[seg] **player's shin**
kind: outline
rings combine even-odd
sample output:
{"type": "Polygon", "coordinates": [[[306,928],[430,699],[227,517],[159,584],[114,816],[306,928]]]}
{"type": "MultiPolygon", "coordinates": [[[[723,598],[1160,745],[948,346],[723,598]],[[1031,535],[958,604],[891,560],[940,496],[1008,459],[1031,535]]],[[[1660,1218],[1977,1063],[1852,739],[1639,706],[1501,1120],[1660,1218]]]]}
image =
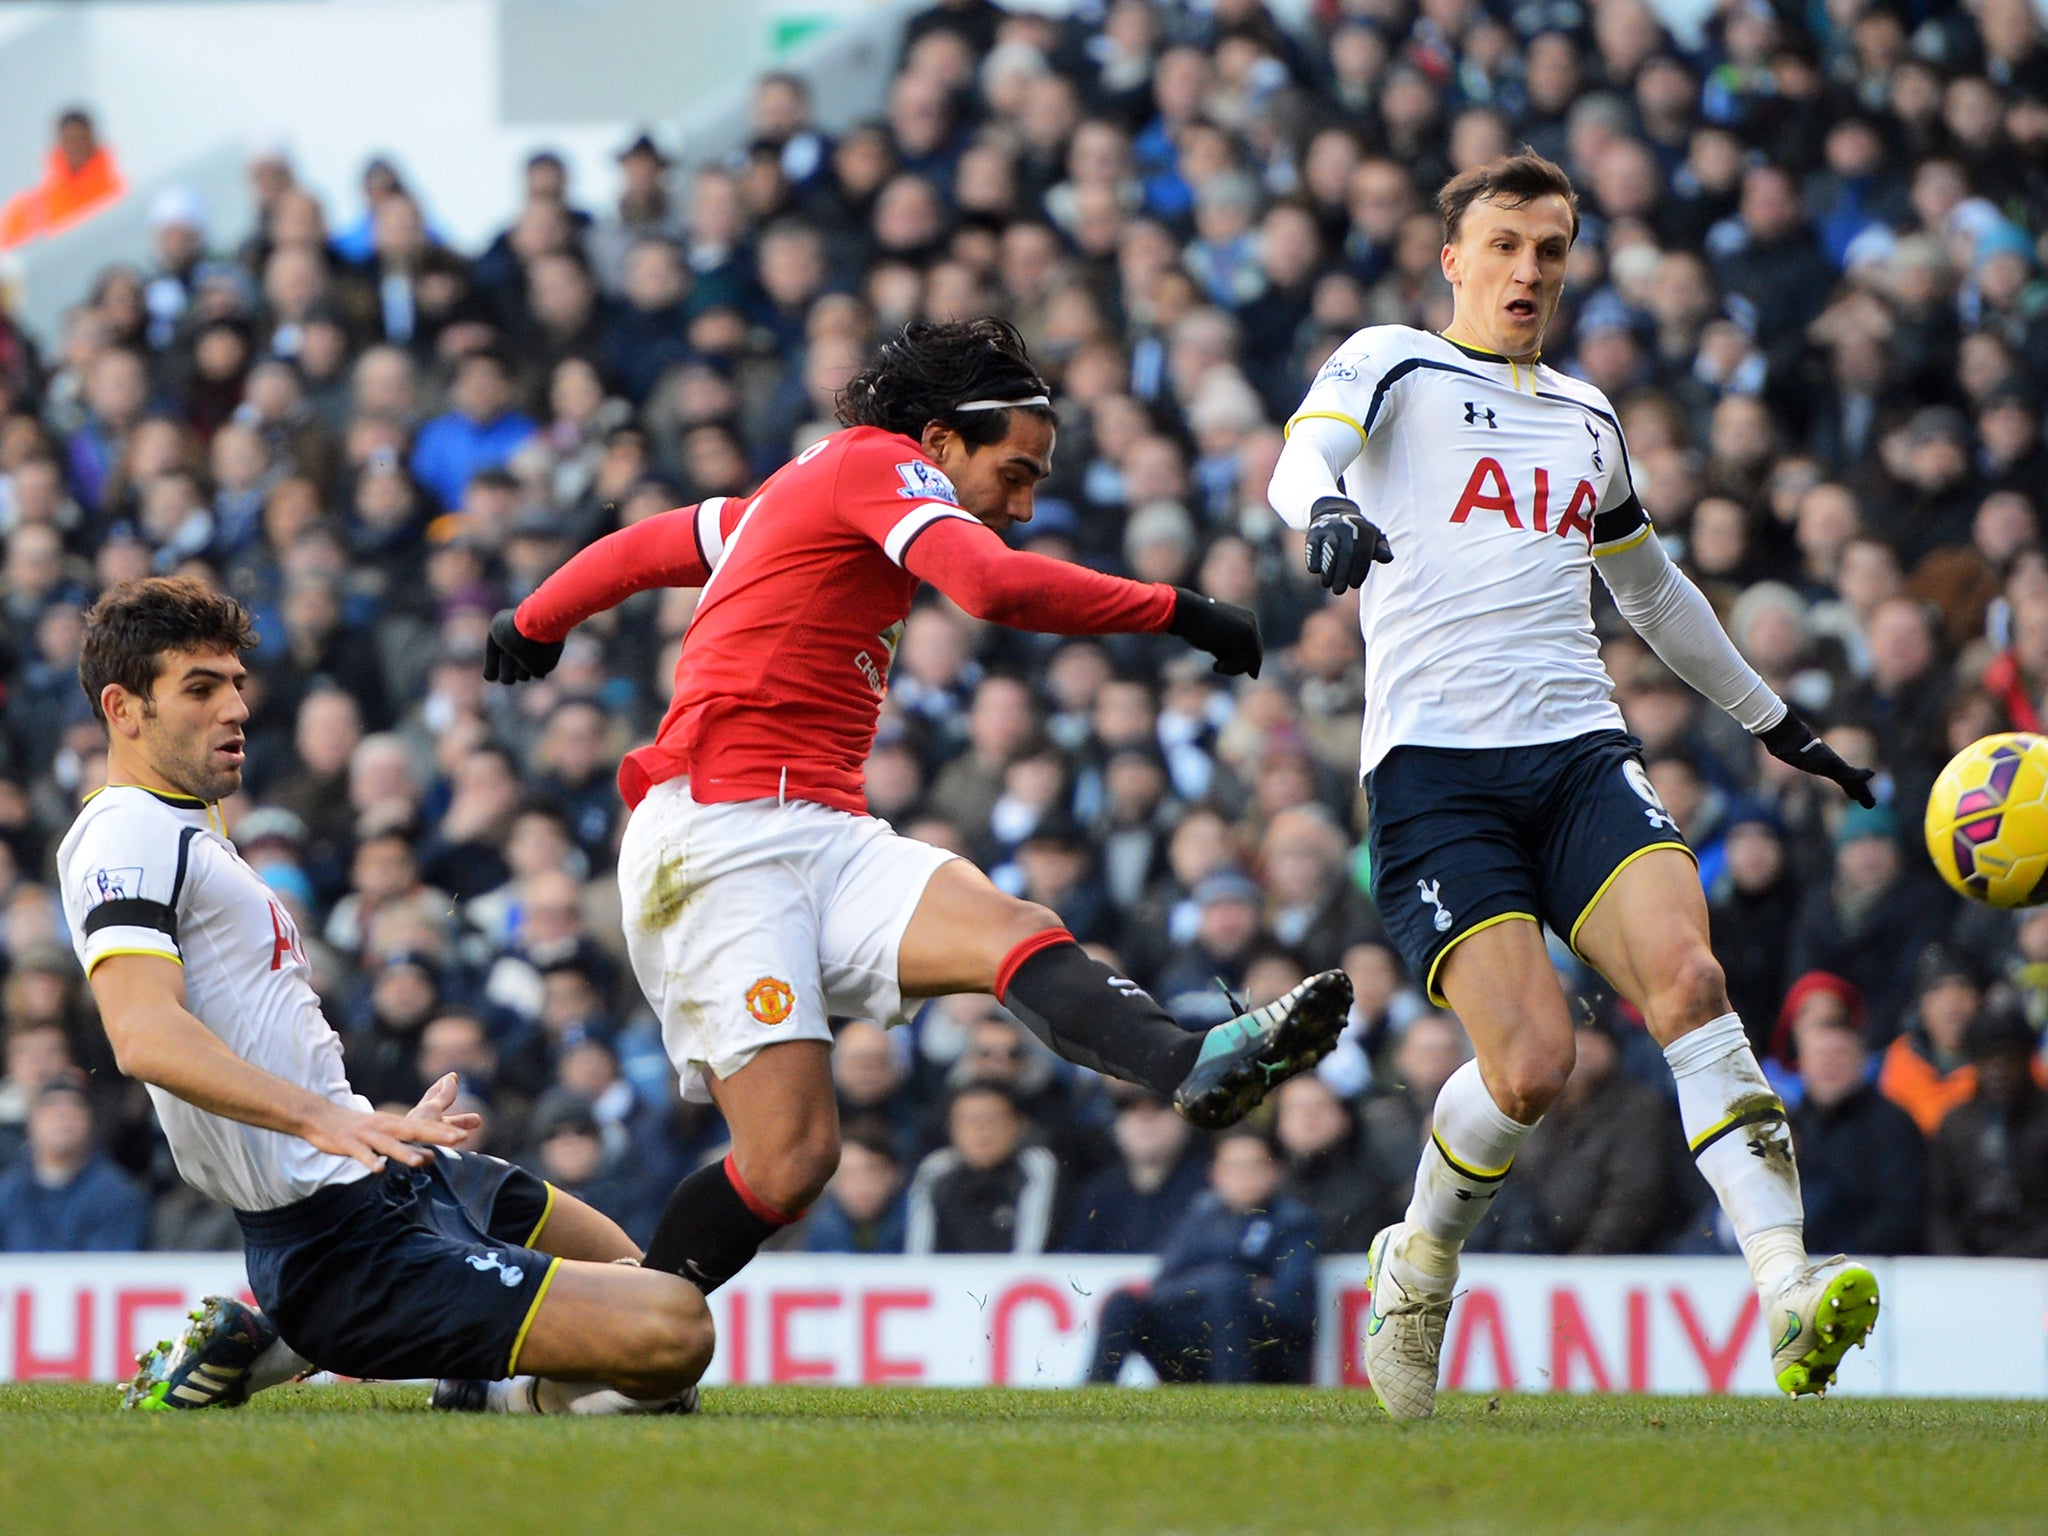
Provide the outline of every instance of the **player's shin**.
{"type": "Polygon", "coordinates": [[[1767,1292],[1779,1279],[1806,1262],[1800,1186],[1785,1109],[1759,1068],[1738,1016],[1730,1012],[1675,1040],[1664,1051],[1676,1081],[1682,1125],[1695,1161],[1725,1210],[1759,1289],[1767,1292]]]}
{"type": "Polygon", "coordinates": [[[1202,1045],[1202,1036],[1183,1029],[1146,991],[1087,954],[1065,930],[1050,929],[1019,944],[1004,961],[996,977],[995,997],[1042,1042],[1069,1062],[1141,1085],[1169,1098],[1192,1070],[1202,1045]]]}
{"type": "Polygon", "coordinates": [[[1443,1292],[1456,1277],[1458,1252],[1491,1205],[1506,1178],[1515,1153],[1533,1126],[1517,1122],[1498,1106],[1485,1084],[1475,1060],[1458,1068],[1443,1085],[1434,1108],[1432,1134],[1423,1151],[1406,1219],[1409,1229],[1405,1240],[1389,1258],[1398,1279],[1411,1290],[1443,1292]]]}
{"type": "Polygon", "coordinates": [[[703,1168],[683,1180],[671,1194],[642,1261],[643,1267],[677,1274],[709,1294],[749,1263],[766,1239],[797,1218],[773,1210],[752,1194],[741,1180],[731,1156],[703,1168]]]}

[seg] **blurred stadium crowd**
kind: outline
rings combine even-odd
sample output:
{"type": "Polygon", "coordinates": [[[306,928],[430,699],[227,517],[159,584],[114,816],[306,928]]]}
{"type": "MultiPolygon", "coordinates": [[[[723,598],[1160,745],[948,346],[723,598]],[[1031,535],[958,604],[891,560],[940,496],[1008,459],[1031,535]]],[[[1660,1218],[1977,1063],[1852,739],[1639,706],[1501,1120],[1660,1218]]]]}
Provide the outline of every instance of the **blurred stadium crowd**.
{"type": "MultiPolygon", "coordinates": [[[[453,249],[393,161],[366,168],[361,207],[323,207],[279,157],[251,164],[257,224],[221,230],[187,193],[157,197],[151,248],[93,275],[45,356],[0,315],[1,949],[0,1250],[234,1246],[234,1223],[177,1185],[141,1090],[116,1078],[47,881],[56,840],[105,769],[100,735],[74,677],[82,604],[142,572],[200,572],[258,613],[247,795],[225,809],[238,844],[297,917],[357,1086],[395,1104],[451,1069],[488,1125],[480,1138],[647,1233],[672,1179],[721,1146],[715,1113],[684,1104],[620,953],[614,765],[657,721],[694,593],[648,593],[580,631],[546,683],[488,693],[478,671],[484,625],[590,538],[672,506],[747,489],[832,426],[833,396],[878,336],[914,317],[1000,312],[1021,326],[1060,399],[1057,466],[1021,539],[1040,550],[1254,606],[1268,637],[1264,677],[1232,688],[1158,637],[1079,643],[984,629],[929,592],[904,632],[867,782],[873,810],[1052,907],[1195,1027],[1340,963],[1357,983],[1355,1027],[1321,1074],[1283,1091],[1268,1146],[1233,1151],[1227,1177],[1168,1108],[1055,1063],[988,998],[940,999],[905,1030],[846,1023],[836,1058],[849,1145],[836,1185],[790,1242],[824,1251],[1160,1251],[1191,1273],[1249,1271],[1273,1308],[1303,1307],[1299,1246],[1350,1251],[1402,1208],[1434,1093],[1466,1048],[1385,945],[1368,898],[1356,777],[1362,669],[1354,600],[1325,601],[1263,495],[1287,416],[1328,351],[1363,324],[1447,322],[1432,193],[1448,174],[1527,142],[1571,169],[1588,216],[1546,360],[1601,385],[1618,405],[1645,505],[1755,665],[1888,788],[1874,813],[1784,769],[1665,672],[1594,593],[1622,706],[1701,865],[1733,997],[1791,1099],[1814,1251],[2048,1254],[2048,1104],[2035,1080],[2048,1004],[2048,916],[1963,908],[1928,872],[1917,829],[1929,783],[1954,747],[2047,716],[2048,40],[2027,0],[1719,4],[1698,51],[1680,47],[1640,0],[1320,0],[1311,28],[1286,30],[1255,0],[1110,0],[1066,21],[951,0],[911,20],[883,118],[827,136],[795,77],[755,82],[752,144],[730,162],[679,164],[649,136],[622,149],[617,201],[586,208],[556,156],[534,155],[503,231],[482,250],[453,249]]],[[[1662,1054],[1560,949],[1586,1007],[1579,1068],[1474,1246],[1536,1253],[1727,1249],[1683,1149],[1662,1054]]]]}

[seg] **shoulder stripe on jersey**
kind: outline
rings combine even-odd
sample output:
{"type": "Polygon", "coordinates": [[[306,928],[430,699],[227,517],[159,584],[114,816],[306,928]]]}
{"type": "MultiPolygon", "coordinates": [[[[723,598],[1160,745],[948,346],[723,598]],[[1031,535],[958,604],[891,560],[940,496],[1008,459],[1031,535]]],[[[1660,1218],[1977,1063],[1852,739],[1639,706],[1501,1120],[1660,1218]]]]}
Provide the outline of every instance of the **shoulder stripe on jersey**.
{"type": "Polygon", "coordinates": [[[945,518],[957,518],[972,522],[977,520],[957,506],[935,501],[921,503],[908,510],[889,530],[883,539],[882,546],[889,559],[900,566],[906,549],[913,538],[933,522],[945,518]]]}
{"type": "Polygon", "coordinates": [[[727,497],[710,497],[699,505],[693,523],[693,530],[699,554],[708,570],[715,569],[723,553],[724,541],[720,532],[721,517],[727,497]]]}
{"type": "Polygon", "coordinates": [[[1339,412],[1318,410],[1298,412],[1288,420],[1283,429],[1283,438],[1291,434],[1292,428],[1302,421],[1314,419],[1327,419],[1334,420],[1351,427],[1365,440],[1367,436],[1365,427],[1352,417],[1339,412]]]}
{"type": "Polygon", "coordinates": [[[117,926],[152,929],[164,933],[175,942],[178,932],[176,911],[167,904],[139,898],[117,898],[100,903],[89,911],[83,921],[84,934],[90,935],[108,927],[117,926]]]}
{"type": "Polygon", "coordinates": [[[1404,360],[1387,371],[1377,385],[1360,429],[1368,438],[1389,387],[1411,372],[1420,369],[1432,369],[1474,378],[1484,382],[1495,382],[1472,370],[1432,359],[1413,357],[1404,360]]]}
{"type": "Polygon", "coordinates": [[[202,828],[187,825],[181,829],[174,876],[168,905],[174,910],[179,903],[187,873],[190,843],[202,828]]]}

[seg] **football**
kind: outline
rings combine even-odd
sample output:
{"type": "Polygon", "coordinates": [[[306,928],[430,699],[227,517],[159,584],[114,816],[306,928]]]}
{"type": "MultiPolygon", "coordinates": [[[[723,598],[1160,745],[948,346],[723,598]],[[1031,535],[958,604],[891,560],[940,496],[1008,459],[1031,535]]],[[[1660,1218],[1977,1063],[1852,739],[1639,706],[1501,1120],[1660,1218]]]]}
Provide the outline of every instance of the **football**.
{"type": "Polygon", "coordinates": [[[2026,907],[2048,902],[2048,736],[2017,732],[1986,736],[1962,750],[1944,768],[1931,790],[1925,817],[1925,838],[1934,866],[1948,884],[1966,897],[2000,908],[2026,907]]]}

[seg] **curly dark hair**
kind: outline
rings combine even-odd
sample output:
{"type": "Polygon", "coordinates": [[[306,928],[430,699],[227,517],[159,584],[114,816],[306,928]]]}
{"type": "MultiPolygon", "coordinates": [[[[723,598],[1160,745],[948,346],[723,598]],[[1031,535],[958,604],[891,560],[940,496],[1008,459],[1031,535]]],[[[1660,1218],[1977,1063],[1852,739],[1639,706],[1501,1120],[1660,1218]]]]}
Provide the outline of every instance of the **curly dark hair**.
{"type": "Polygon", "coordinates": [[[1545,195],[1563,196],[1570,210],[1572,239],[1576,240],[1580,227],[1580,211],[1576,191],[1566,171],[1525,144],[1518,153],[1468,169],[1449,180],[1438,193],[1437,204],[1446,245],[1457,242],[1465,212],[1474,201],[1490,200],[1505,208],[1519,208],[1545,195]]]}
{"type": "MultiPolygon", "coordinates": [[[[1050,396],[1049,388],[1032,363],[1022,337],[1013,325],[994,316],[955,322],[913,322],[879,347],[871,360],[838,394],[837,415],[845,426],[868,425],[919,440],[927,424],[936,420],[960,434],[973,447],[1000,442],[1009,430],[1010,409],[958,410],[962,402],[1027,399],[1033,395],[1050,396]]],[[[1051,422],[1057,420],[1049,405],[1021,407],[1051,422]]]]}
{"type": "Polygon", "coordinates": [[[124,582],[103,594],[87,613],[77,675],[97,719],[106,722],[100,694],[109,683],[116,683],[144,700],[146,709],[152,710],[151,691],[169,652],[249,651],[258,641],[250,613],[237,601],[194,579],[153,577],[124,582]]]}

